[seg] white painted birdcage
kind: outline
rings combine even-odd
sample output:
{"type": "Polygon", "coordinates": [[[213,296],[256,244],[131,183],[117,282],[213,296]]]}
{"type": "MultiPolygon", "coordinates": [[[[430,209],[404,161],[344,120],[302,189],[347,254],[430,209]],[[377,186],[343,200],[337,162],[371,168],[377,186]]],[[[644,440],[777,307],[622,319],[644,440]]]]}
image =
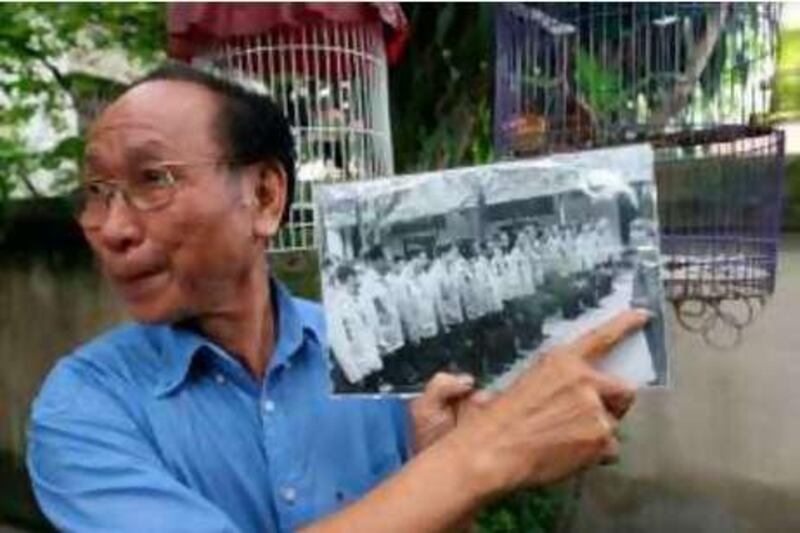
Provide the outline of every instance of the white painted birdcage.
{"type": "Polygon", "coordinates": [[[363,180],[393,174],[393,158],[388,103],[387,55],[382,22],[346,23],[321,21],[298,28],[278,28],[261,34],[235,37],[218,44],[205,54],[194,58],[193,63],[211,67],[231,78],[264,91],[276,101],[291,123],[297,150],[297,177],[292,205],[288,219],[269,249],[275,252],[310,250],[316,247],[315,215],[312,194],[314,185],[323,182],[363,180]]]}

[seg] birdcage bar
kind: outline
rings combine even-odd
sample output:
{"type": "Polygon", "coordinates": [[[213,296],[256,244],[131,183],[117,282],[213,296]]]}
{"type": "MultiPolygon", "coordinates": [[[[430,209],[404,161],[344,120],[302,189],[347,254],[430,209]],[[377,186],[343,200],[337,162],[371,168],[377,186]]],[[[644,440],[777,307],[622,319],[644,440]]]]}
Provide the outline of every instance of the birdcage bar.
{"type": "Polygon", "coordinates": [[[742,127],[710,131],[703,136],[693,135],[659,140],[661,147],[657,150],[656,175],[659,193],[659,214],[662,230],[662,250],[666,258],[666,284],[668,297],[676,301],[702,298],[723,300],[766,296],[773,292],[776,271],[780,202],[783,173],[783,136],[781,132],[764,129],[754,131],[742,127]]]}
{"type": "Polygon", "coordinates": [[[780,6],[773,3],[744,4],[678,3],[593,3],[501,4],[496,11],[496,56],[494,121],[495,150],[500,157],[515,157],[649,140],[657,147],[656,166],[663,251],[668,265],[667,294],[674,301],[715,302],[765,297],[774,290],[779,224],[783,155],[783,134],[761,125],[771,103],[770,80],[775,72],[780,6]]]}
{"type": "Polygon", "coordinates": [[[388,85],[387,62],[382,24],[377,21],[368,23],[348,23],[320,22],[297,28],[280,27],[262,34],[230,38],[195,60],[201,64],[209,64],[241,82],[255,87],[270,95],[289,118],[297,150],[298,174],[293,202],[287,222],[272,244],[270,249],[277,252],[315,249],[313,188],[318,182],[368,179],[393,173],[393,165],[388,110],[388,85]]]}
{"type": "Polygon", "coordinates": [[[646,138],[650,135],[689,128],[703,129],[719,124],[748,124],[769,110],[770,92],[767,82],[773,73],[777,43],[779,7],[773,4],[645,3],[584,3],[562,4],[538,3],[534,5],[506,4],[497,8],[495,130],[496,145],[501,155],[510,156],[550,151],[568,146],[598,146],[646,138]],[[547,56],[549,50],[566,51],[556,62],[547,56]],[[705,94],[701,89],[713,81],[720,87],[705,94]],[[533,56],[519,59],[520,54],[533,56]]]}

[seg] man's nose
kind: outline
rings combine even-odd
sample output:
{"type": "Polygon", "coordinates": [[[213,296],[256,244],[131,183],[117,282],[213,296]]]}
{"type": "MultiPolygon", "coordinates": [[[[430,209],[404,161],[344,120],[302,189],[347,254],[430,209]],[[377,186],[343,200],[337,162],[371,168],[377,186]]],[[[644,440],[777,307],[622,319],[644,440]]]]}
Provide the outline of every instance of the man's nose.
{"type": "Polygon", "coordinates": [[[125,197],[123,191],[115,190],[108,199],[107,216],[101,228],[100,233],[102,244],[112,251],[119,252],[124,250],[140,241],[142,237],[142,228],[138,216],[125,197]]]}

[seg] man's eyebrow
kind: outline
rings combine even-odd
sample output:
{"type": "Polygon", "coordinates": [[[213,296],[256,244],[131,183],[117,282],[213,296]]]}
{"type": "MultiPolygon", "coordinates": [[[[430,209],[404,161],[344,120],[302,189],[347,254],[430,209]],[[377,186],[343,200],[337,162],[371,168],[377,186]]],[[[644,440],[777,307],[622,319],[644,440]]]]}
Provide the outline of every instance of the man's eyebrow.
{"type": "Polygon", "coordinates": [[[165,146],[161,143],[156,141],[146,141],[126,151],[125,155],[126,161],[129,165],[133,165],[145,163],[151,163],[155,161],[164,159],[165,146]]]}
{"type": "MultiPolygon", "coordinates": [[[[131,165],[140,164],[143,162],[152,162],[163,159],[166,145],[156,140],[147,140],[125,150],[124,156],[126,164],[131,165]]],[[[102,166],[104,158],[101,151],[88,147],[84,155],[84,166],[102,166]]]]}

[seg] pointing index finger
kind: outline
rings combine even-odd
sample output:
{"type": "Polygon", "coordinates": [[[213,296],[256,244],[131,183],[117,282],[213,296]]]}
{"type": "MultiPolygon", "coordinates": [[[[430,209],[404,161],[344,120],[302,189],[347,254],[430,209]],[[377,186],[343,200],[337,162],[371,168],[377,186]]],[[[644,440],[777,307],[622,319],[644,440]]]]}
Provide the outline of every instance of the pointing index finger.
{"type": "Polygon", "coordinates": [[[570,351],[586,361],[591,362],[603,358],[620,342],[630,334],[642,328],[650,320],[651,315],[648,311],[640,309],[631,309],[620,313],[597,328],[593,329],[570,344],[570,351]]]}

